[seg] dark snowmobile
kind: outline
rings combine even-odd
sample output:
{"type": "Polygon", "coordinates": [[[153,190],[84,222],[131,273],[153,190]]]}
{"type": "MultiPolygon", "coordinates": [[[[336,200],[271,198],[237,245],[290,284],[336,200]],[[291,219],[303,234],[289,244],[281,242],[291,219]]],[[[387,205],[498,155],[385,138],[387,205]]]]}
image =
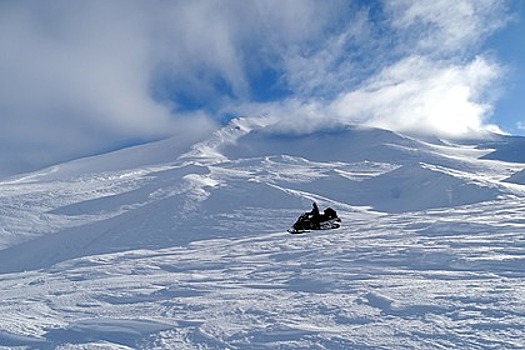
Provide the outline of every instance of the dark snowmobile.
{"type": "Polygon", "coordinates": [[[336,229],[340,227],[341,219],[337,215],[336,211],[331,208],[325,209],[323,214],[320,214],[316,204],[314,202],[313,205],[314,209],[310,212],[306,212],[300,216],[290,229],[288,229],[288,232],[294,234],[298,234],[310,231],[311,230],[323,230],[336,229]]]}

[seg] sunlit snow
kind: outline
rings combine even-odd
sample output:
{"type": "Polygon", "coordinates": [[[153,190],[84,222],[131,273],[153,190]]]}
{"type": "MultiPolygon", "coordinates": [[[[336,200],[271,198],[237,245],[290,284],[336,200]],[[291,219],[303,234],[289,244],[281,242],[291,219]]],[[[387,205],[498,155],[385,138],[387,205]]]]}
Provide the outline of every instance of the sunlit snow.
{"type": "Polygon", "coordinates": [[[421,140],[379,129],[345,126],[304,134],[287,135],[271,127],[271,119],[247,118],[233,121],[206,140],[194,143],[169,140],[68,163],[0,181],[0,349],[459,349],[525,349],[525,163],[517,149],[523,138],[494,136],[492,140],[459,142],[421,140]],[[285,230],[313,203],[336,209],[343,222],[340,229],[290,235],[285,230]]]}

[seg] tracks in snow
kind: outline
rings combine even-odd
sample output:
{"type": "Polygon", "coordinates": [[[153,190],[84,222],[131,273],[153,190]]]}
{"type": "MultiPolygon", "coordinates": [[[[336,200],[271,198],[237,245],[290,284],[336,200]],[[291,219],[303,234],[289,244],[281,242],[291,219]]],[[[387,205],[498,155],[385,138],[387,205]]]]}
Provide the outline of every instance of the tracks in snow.
{"type": "Polygon", "coordinates": [[[461,211],[445,210],[400,215],[343,217],[345,227],[334,231],[297,236],[279,232],[234,239],[211,239],[195,242],[187,246],[153,251],[141,250],[75,259],[61,263],[48,270],[0,276],[0,311],[11,323],[1,325],[5,332],[0,335],[0,345],[28,342],[14,335],[23,335],[42,347],[76,348],[88,344],[106,344],[107,348],[205,348],[303,348],[314,347],[330,349],[361,348],[429,348],[462,347],[478,349],[495,347],[512,349],[525,346],[522,327],[525,318],[524,229],[524,205],[510,199],[498,203],[465,207],[461,211]],[[464,217],[474,214],[480,219],[478,223],[466,222],[464,217]]]}

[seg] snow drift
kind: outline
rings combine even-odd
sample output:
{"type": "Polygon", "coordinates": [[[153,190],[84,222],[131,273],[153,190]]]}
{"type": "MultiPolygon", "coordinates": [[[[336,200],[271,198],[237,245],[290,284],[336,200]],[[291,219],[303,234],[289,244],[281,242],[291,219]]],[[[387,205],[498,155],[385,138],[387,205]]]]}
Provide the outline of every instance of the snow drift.
{"type": "MultiPolygon", "coordinates": [[[[358,348],[523,347],[524,314],[523,235],[525,228],[523,163],[495,143],[467,144],[422,140],[379,129],[345,126],[286,136],[267,118],[238,118],[206,139],[194,143],[173,139],[63,164],[0,182],[0,309],[6,321],[0,322],[0,347],[80,349],[85,348],[124,349],[137,348],[317,348],[335,349],[358,348]],[[285,231],[315,199],[321,208],[329,206],[337,210],[343,221],[339,230],[293,237],[285,231]]],[[[522,139],[505,138],[505,147],[518,147],[522,139]]]]}

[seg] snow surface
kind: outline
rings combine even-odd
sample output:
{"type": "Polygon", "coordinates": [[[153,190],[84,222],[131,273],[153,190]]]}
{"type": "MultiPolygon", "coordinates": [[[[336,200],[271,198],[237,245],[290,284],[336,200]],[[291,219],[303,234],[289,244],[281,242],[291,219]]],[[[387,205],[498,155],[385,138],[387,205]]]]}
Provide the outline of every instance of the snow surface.
{"type": "Polygon", "coordinates": [[[419,140],[384,130],[349,126],[286,136],[267,118],[238,118],[200,143],[174,139],[60,165],[0,181],[0,349],[495,349],[525,349],[525,165],[517,154],[523,139],[507,137],[495,141],[464,144],[419,140]],[[338,210],[343,226],[337,230],[291,235],[285,232],[301,212],[310,209],[312,200],[338,210]]]}

